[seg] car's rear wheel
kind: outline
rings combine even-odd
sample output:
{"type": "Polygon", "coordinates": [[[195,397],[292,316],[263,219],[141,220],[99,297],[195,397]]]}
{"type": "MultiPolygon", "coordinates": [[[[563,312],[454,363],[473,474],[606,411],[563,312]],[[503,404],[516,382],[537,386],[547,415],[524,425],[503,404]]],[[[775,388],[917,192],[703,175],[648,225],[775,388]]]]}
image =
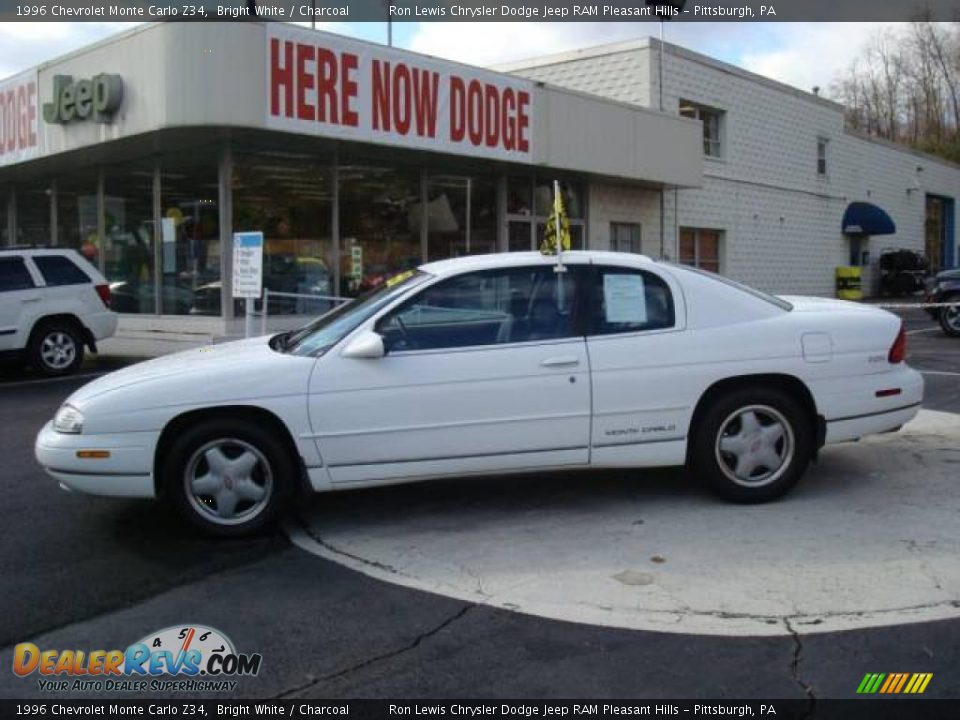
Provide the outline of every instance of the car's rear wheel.
{"type": "Polygon", "coordinates": [[[776,499],[790,490],[804,473],[811,457],[813,439],[812,424],[802,405],[787,392],[775,387],[734,390],[717,397],[699,419],[694,434],[690,465],[695,475],[706,483],[720,496],[730,501],[742,503],[757,503],[776,499]]]}
{"type": "MultiPolygon", "coordinates": [[[[960,337],[960,305],[953,305],[955,306],[940,308],[939,321],[942,329],[948,335],[956,337],[960,337]]],[[[943,298],[942,302],[951,302],[960,303],[960,294],[955,294],[943,298]]]]}
{"type": "Polygon", "coordinates": [[[69,322],[53,321],[41,324],[32,333],[28,350],[28,359],[32,367],[42,374],[49,376],[66,375],[78,369],[84,358],[84,346],[77,326],[69,322]]]}
{"type": "Polygon", "coordinates": [[[206,420],[183,432],[173,442],[162,468],[164,486],[183,515],[193,524],[208,533],[219,536],[238,536],[254,533],[273,523],[287,507],[294,484],[295,465],[283,443],[266,430],[246,421],[234,419],[206,420]]]}

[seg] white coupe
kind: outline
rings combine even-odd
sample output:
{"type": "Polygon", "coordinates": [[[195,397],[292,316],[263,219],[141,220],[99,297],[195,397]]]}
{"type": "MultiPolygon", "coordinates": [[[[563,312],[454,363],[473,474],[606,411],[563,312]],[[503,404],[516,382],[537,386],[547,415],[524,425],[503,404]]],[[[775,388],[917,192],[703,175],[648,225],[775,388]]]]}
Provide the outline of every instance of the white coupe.
{"type": "Polygon", "coordinates": [[[532,253],[473,256],[431,263],[400,275],[295,332],[205,347],[141,363],[97,379],[75,392],[37,436],[36,455],[43,468],[66,488],[101,495],[170,499],[198,526],[223,536],[250,532],[276,519],[300,489],[327,491],[450,476],[591,468],[631,468],[684,465],[727,500],[759,503],[781,496],[797,482],[821,446],[897,429],[916,415],[924,392],[921,376],[905,365],[906,335],[897,316],[871,306],[819,298],[773,297],[696,269],[620,253],[564,252],[562,273],[555,258],[532,253]]]}

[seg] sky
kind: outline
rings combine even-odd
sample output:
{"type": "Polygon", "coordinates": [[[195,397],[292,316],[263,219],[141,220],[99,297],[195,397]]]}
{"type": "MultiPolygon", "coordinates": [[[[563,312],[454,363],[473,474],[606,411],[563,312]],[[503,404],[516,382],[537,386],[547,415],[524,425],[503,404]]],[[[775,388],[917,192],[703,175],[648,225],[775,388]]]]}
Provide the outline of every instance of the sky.
{"type": "MultiPolygon", "coordinates": [[[[843,72],[871,36],[896,24],[882,23],[704,23],[684,22],[665,24],[665,40],[806,90],[818,85],[826,92],[838,75],[843,72]]],[[[659,34],[658,23],[502,23],[482,22],[474,23],[406,22],[393,24],[394,45],[412,50],[477,65],[491,65],[612,42],[659,34]]],[[[0,23],[0,79],[133,26],[137,23],[33,23],[0,23]]],[[[386,23],[321,23],[324,30],[377,42],[386,42],[386,23]]]]}

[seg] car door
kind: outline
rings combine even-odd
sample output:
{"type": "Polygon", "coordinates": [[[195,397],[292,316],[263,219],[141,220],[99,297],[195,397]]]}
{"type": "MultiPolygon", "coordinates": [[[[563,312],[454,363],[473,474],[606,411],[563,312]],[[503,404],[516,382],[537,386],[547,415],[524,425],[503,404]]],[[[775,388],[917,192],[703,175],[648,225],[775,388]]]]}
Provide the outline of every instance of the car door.
{"type": "Polygon", "coordinates": [[[690,407],[685,379],[691,357],[684,343],[685,309],[683,296],[673,279],[652,266],[648,269],[632,267],[599,266],[594,268],[589,283],[589,327],[587,339],[593,395],[593,418],[591,442],[591,464],[602,466],[651,466],[680,464],[684,461],[685,443],[690,407]]]}
{"type": "Polygon", "coordinates": [[[35,279],[21,256],[0,256],[0,351],[19,350],[26,346],[33,322],[39,311],[43,299],[35,279]]]}
{"type": "Polygon", "coordinates": [[[320,450],[334,483],[360,483],[440,475],[587,464],[590,420],[589,371],[579,309],[579,269],[556,274],[550,264],[465,273],[431,284],[379,319],[373,327],[384,339],[387,355],[373,359],[344,358],[336,349],[320,360],[311,382],[310,406],[311,420],[320,450]]]}

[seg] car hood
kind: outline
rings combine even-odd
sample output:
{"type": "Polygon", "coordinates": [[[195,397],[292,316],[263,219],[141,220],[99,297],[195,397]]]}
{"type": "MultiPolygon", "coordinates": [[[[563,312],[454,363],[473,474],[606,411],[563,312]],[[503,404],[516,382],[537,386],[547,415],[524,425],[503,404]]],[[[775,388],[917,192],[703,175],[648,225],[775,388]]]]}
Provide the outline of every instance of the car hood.
{"type": "Polygon", "coordinates": [[[276,352],[269,345],[270,336],[255,338],[201,347],[142,362],[108,374],[93,381],[76,391],[67,402],[82,409],[93,400],[127,391],[146,407],[193,403],[219,402],[247,397],[261,397],[268,394],[300,391],[306,386],[312,359],[295,357],[276,352]]]}
{"type": "Polygon", "coordinates": [[[954,269],[946,270],[939,272],[936,276],[936,280],[960,280],[960,268],[956,268],[954,269]]]}

